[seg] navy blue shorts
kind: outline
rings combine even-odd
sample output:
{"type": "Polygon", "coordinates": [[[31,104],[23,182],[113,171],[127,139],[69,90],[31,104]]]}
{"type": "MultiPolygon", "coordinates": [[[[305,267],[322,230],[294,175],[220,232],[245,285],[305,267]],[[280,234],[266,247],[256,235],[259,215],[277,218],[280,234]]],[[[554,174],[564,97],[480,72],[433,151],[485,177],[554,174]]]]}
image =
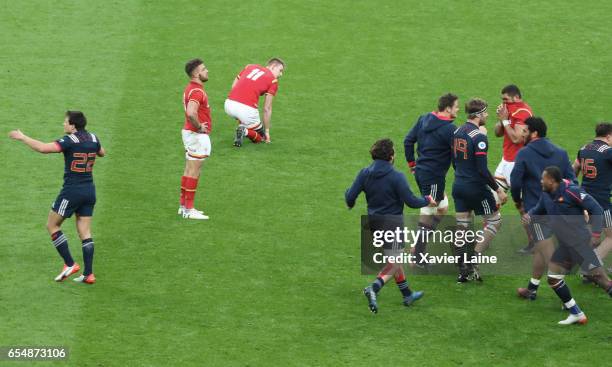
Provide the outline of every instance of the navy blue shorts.
{"type": "Polygon", "coordinates": [[[431,178],[425,179],[417,172],[415,178],[417,184],[420,190],[421,195],[425,196],[430,194],[434,200],[438,203],[444,199],[445,183],[445,178],[431,178]]]}
{"type": "Polygon", "coordinates": [[[612,228],[612,206],[609,200],[601,200],[597,198],[596,199],[596,200],[603,210],[603,227],[606,228],[612,228]]]}
{"type": "Polygon", "coordinates": [[[569,244],[560,239],[559,240],[559,244],[553,254],[550,261],[558,264],[569,270],[575,265],[579,265],[583,271],[587,273],[594,268],[601,267],[602,264],[590,244],[590,238],[586,238],[578,243],[569,244]]]}
{"type": "Polygon", "coordinates": [[[63,187],[61,191],[51,207],[53,211],[65,218],[70,218],[74,212],[80,216],[92,216],[93,214],[96,198],[95,186],[91,185],[81,185],[77,186],[73,186],[63,187]]]}
{"type": "Polygon", "coordinates": [[[474,211],[475,215],[487,215],[495,213],[497,210],[497,205],[492,191],[486,186],[463,184],[459,184],[455,183],[452,190],[452,194],[455,205],[455,212],[469,212],[474,211]]]}
{"type": "Polygon", "coordinates": [[[553,233],[549,226],[546,224],[545,220],[539,220],[539,218],[532,218],[532,222],[528,226],[531,237],[535,242],[539,242],[552,237],[553,233]]]}

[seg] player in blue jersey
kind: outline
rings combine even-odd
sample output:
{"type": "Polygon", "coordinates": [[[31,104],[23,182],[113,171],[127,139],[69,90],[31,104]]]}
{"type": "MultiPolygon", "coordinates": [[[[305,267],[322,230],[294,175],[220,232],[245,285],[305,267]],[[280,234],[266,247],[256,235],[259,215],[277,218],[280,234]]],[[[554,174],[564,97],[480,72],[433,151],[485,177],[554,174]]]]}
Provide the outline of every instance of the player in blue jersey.
{"type": "Polygon", "coordinates": [[[71,217],[74,212],[76,216],[76,228],[82,243],[82,248],[84,263],[84,270],[81,276],[74,279],[75,281],[90,284],[96,283],[93,271],[94,244],[91,233],[91,223],[96,197],[95,189],[92,172],[96,157],[102,157],[106,154],[97,136],[85,130],[87,122],[85,115],[78,111],[67,111],[64,120],[64,131],[66,135],[52,143],[44,143],[27,136],[19,130],[15,130],[8,133],[11,138],[22,142],[34,150],[41,153],[63,153],[65,162],[64,175],[64,184],[48,215],[47,228],[55,247],[64,261],[64,265],[62,271],[54,280],[60,282],[80,270],[80,266],[73,260],[68,245],[68,240],[61,230],[61,226],[65,219],[71,217]]]}
{"type": "MultiPolygon", "coordinates": [[[[499,186],[488,168],[487,161],[488,143],[487,136],[481,131],[480,127],[485,125],[488,117],[487,104],[483,99],[473,98],[466,103],[465,110],[468,121],[454,132],[453,141],[452,161],[455,171],[455,180],[452,190],[452,195],[455,203],[457,227],[458,232],[467,231],[472,223],[472,213],[483,217],[485,222],[484,235],[472,248],[477,256],[485,251],[501,226],[501,217],[492,190],[496,191],[501,204],[506,203],[507,197],[505,191],[499,186]]],[[[471,264],[467,265],[460,261],[457,282],[464,283],[471,279],[482,281],[477,266],[471,264]]],[[[454,246],[456,253],[462,260],[466,252],[471,259],[472,244],[460,247],[454,246]]]]}
{"type": "MultiPolygon", "coordinates": [[[[388,230],[403,226],[403,211],[404,205],[414,208],[420,208],[429,205],[433,207],[438,206],[431,196],[417,197],[412,193],[404,174],[395,170],[393,166],[395,155],[393,143],[390,139],[382,139],[375,142],[370,151],[373,161],[371,165],[361,170],[352,185],[345,193],[345,200],[348,207],[353,208],[357,199],[361,192],[365,193],[371,229],[388,230]]],[[[388,262],[378,275],[375,281],[363,291],[368,303],[368,307],[372,313],[378,313],[377,294],[390,279],[393,277],[403,297],[404,306],[408,306],[423,296],[423,292],[411,290],[408,285],[402,265],[398,263],[388,262]]],[[[404,244],[393,241],[383,244],[384,256],[398,256],[404,252],[404,244]]]]}
{"type": "MultiPolygon", "coordinates": [[[[575,177],[567,152],[555,145],[547,138],[547,126],[544,120],[538,117],[529,117],[524,122],[527,130],[523,130],[525,145],[518,153],[515,158],[514,167],[511,173],[511,191],[514,202],[521,215],[533,208],[537,203],[542,193],[541,176],[544,169],[549,166],[556,166],[561,169],[563,178],[574,181],[575,177]]],[[[517,292],[520,297],[535,301],[541,278],[545,273],[550,259],[554,250],[554,243],[552,237],[552,232],[546,224],[545,218],[539,218],[526,227],[533,242],[533,253],[532,276],[526,288],[518,288],[517,292]]]]}
{"type": "Polygon", "coordinates": [[[612,297],[612,283],[602,267],[601,262],[590,245],[599,241],[602,224],[603,209],[590,195],[569,180],[563,179],[561,170],[555,166],[545,167],[542,176],[541,183],[543,191],[536,206],[523,215],[523,223],[529,224],[534,216],[546,215],[547,223],[559,241],[559,245],[555,250],[550,260],[548,275],[548,283],[570,312],[569,316],[558,324],[566,325],[576,323],[582,324],[586,323],[587,319],[572,297],[564,278],[574,265],[579,264],[582,272],[587,274],[612,297]],[[592,219],[592,232],[588,229],[584,214],[585,209],[592,219]]]}
{"type": "Polygon", "coordinates": [[[582,147],[579,151],[573,166],[577,176],[582,170],[582,188],[596,200],[603,210],[603,219],[605,239],[601,243],[595,250],[596,253],[602,261],[604,260],[612,248],[612,219],[610,198],[612,189],[612,123],[601,122],[595,128],[596,135],[595,139],[590,143],[582,147]]]}
{"type": "MultiPolygon", "coordinates": [[[[448,210],[448,201],[445,191],[445,178],[451,163],[451,153],[453,133],[457,127],[453,124],[459,109],[459,101],[456,95],[448,93],[441,96],[438,100],[437,110],[420,116],[404,139],[405,157],[410,170],[415,173],[415,179],[422,195],[430,195],[435,201],[439,203],[437,207],[424,207],[420,209],[419,228],[422,231],[434,230],[448,210]],[[417,147],[418,157],[415,161],[415,143],[417,147]]],[[[413,251],[418,260],[422,258],[418,254],[426,252],[426,236],[419,236],[413,251]]]]}

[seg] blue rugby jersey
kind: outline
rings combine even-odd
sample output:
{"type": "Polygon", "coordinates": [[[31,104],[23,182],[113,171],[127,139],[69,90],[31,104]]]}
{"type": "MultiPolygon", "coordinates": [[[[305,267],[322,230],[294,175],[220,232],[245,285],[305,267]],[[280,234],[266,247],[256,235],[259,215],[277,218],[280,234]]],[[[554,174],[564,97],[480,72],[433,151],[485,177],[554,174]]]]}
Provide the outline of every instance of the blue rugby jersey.
{"type": "Polygon", "coordinates": [[[487,163],[488,141],[487,136],[481,132],[475,124],[467,122],[455,131],[453,137],[452,161],[455,171],[455,183],[460,184],[474,184],[483,186],[488,185],[494,190],[498,190],[498,185],[488,168],[487,163]]]}
{"type": "Polygon", "coordinates": [[[612,148],[603,141],[599,140],[594,141],[582,147],[578,152],[577,159],[580,165],[582,173],[582,188],[603,206],[607,204],[608,208],[610,204],[610,196],[612,189],[612,148]]]}
{"type": "Polygon", "coordinates": [[[101,148],[100,142],[96,135],[85,130],[78,131],[73,134],[68,134],[54,142],[61,148],[64,155],[65,164],[64,173],[64,186],[80,185],[85,184],[93,184],[93,177],[92,172],[96,157],[101,148]]]}

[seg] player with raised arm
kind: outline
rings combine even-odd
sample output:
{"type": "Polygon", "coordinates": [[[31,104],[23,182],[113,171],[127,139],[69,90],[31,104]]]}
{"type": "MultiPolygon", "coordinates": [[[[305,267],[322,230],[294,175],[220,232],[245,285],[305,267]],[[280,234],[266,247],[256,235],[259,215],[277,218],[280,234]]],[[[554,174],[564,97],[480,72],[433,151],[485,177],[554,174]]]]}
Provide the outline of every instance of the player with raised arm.
{"type": "Polygon", "coordinates": [[[210,106],[203,84],[208,81],[208,70],[201,59],[196,58],[186,62],[185,71],[190,80],[184,91],[183,98],[183,105],[185,113],[185,120],[182,132],[182,139],[185,151],[186,162],[181,182],[180,204],[178,212],[184,218],[201,220],[210,219],[203,212],[194,208],[194,201],[203,162],[211,153],[211,143],[209,135],[212,127],[210,106]]]}
{"type": "Polygon", "coordinates": [[[577,175],[582,171],[582,188],[597,201],[603,210],[603,222],[605,238],[595,250],[596,253],[602,261],[606,258],[612,248],[612,219],[610,199],[612,190],[612,123],[602,122],[597,125],[595,129],[596,137],[592,142],[582,147],[579,151],[573,166],[577,175]]]}
{"type": "Polygon", "coordinates": [[[233,82],[232,87],[224,106],[226,114],[238,121],[238,125],[234,142],[234,146],[241,147],[245,136],[255,143],[263,142],[271,143],[270,131],[273,101],[278,89],[278,80],[283,74],[285,67],[284,61],[276,57],[269,60],[265,66],[254,64],[247,65],[236,77],[233,82]],[[260,118],[258,107],[260,95],[265,95],[263,110],[263,127],[260,118]]]}
{"type": "MultiPolygon", "coordinates": [[[[481,131],[480,127],[485,125],[488,117],[487,104],[483,99],[475,98],[468,101],[465,106],[465,111],[467,115],[467,122],[454,132],[453,143],[453,164],[455,171],[455,180],[453,185],[452,194],[455,203],[457,227],[457,231],[467,231],[472,223],[472,213],[483,217],[485,223],[484,234],[474,247],[475,254],[479,255],[485,251],[501,226],[502,220],[494,197],[490,188],[496,191],[501,203],[505,203],[507,197],[502,187],[498,185],[488,168],[487,161],[488,143],[487,136],[481,131]]],[[[471,263],[468,265],[463,262],[464,254],[473,250],[465,246],[453,246],[454,251],[460,256],[459,267],[458,284],[474,279],[482,282],[477,265],[471,263]]]]}
{"type": "MultiPolygon", "coordinates": [[[[436,207],[424,207],[420,209],[419,230],[423,232],[434,230],[448,210],[448,199],[445,192],[445,178],[451,163],[451,154],[453,134],[457,127],[453,124],[459,109],[459,101],[456,95],[448,93],[441,96],[438,100],[437,110],[420,116],[404,139],[405,157],[409,168],[415,175],[415,179],[422,195],[429,195],[440,204],[436,207]],[[418,156],[415,160],[415,143],[417,147],[418,156]]],[[[413,251],[417,259],[421,259],[420,254],[426,252],[426,235],[419,235],[413,251]]]]}
{"type": "Polygon", "coordinates": [[[45,143],[29,137],[18,130],[11,131],[8,137],[22,142],[35,151],[45,154],[52,153],[63,153],[65,162],[64,175],[64,184],[48,215],[47,228],[53,244],[62,258],[64,263],[62,271],[55,277],[55,281],[60,282],[79,271],[80,267],[73,259],[70,252],[67,239],[61,230],[64,220],[76,213],[76,226],[78,234],[82,242],[84,269],[83,274],[73,280],[89,284],[95,283],[96,279],[93,272],[94,244],[91,232],[91,225],[94,207],[96,202],[96,192],[92,172],[96,157],[104,157],[105,151],[101,145],[98,137],[85,129],[87,122],[85,115],[79,111],[67,111],[64,120],[64,128],[65,136],[53,142],[45,143]]]}
{"type": "MultiPolygon", "coordinates": [[[[522,100],[522,95],[520,89],[515,85],[510,84],[504,87],[501,91],[502,104],[498,105],[497,112],[498,122],[496,123],[494,131],[497,137],[503,137],[503,156],[495,171],[495,178],[498,184],[507,192],[511,187],[511,173],[515,164],[515,158],[518,152],[523,146],[526,127],[525,120],[533,115],[531,107],[522,100]]],[[[528,253],[532,251],[534,243],[533,239],[528,228],[525,228],[529,242],[527,246],[518,251],[521,253],[528,253]]]]}
{"type": "Polygon", "coordinates": [[[554,252],[550,261],[548,275],[548,283],[571,314],[564,320],[558,322],[562,325],[566,325],[575,323],[582,324],[587,323],[587,318],[572,297],[569,288],[563,279],[575,264],[579,264],[582,271],[590,276],[608,295],[612,296],[612,283],[603,269],[601,262],[590,245],[599,243],[602,226],[602,218],[603,210],[592,197],[569,180],[563,179],[561,170],[555,166],[551,166],[544,169],[541,182],[543,192],[536,206],[523,215],[523,222],[527,224],[531,223],[534,216],[546,215],[547,222],[559,241],[559,245],[554,252]],[[587,225],[583,212],[586,210],[592,219],[592,234],[587,225]]]}
{"type": "MultiPolygon", "coordinates": [[[[511,193],[516,207],[522,215],[533,208],[537,204],[542,192],[541,177],[543,170],[549,166],[556,166],[562,169],[563,178],[573,181],[575,177],[566,151],[550,142],[547,137],[547,127],[545,121],[538,117],[530,117],[525,121],[526,129],[525,145],[518,153],[515,158],[515,164],[511,174],[511,193]]],[[[535,301],[540,281],[546,270],[554,249],[554,243],[552,237],[552,232],[545,220],[534,220],[528,225],[530,236],[534,241],[532,272],[532,276],[526,288],[518,288],[517,292],[520,297],[535,301]]]]}
{"type": "MultiPolygon", "coordinates": [[[[378,222],[374,226],[382,228],[389,227],[403,227],[403,213],[404,205],[414,208],[429,206],[435,207],[437,204],[430,195],[421,198],[414,196],[403,173],[397,171],[392,167],[395,156],[393,142],[389,139],[383,139],[375,142],[370,151],[373,161],[371,165],[361,170],[352,185],[345,193],[345,202],[350,209],[354,207],[357,198],[362,191],[366,196],[368,217],[373,218],[370,222],[378,222]]],[[[377,294],[390,279],[394,278],[403,298],[404,305],[408,306],[423,296],[423,292],[411,290],[408,285],[402,264],[388,262],[372,284],[364,289],[364,294],[367,299],[370,312],[378,313],[377,294]]],[[[384,256],[396,256],[404,252],[404,243],[388,242],[383,245],[384,256]]]]}

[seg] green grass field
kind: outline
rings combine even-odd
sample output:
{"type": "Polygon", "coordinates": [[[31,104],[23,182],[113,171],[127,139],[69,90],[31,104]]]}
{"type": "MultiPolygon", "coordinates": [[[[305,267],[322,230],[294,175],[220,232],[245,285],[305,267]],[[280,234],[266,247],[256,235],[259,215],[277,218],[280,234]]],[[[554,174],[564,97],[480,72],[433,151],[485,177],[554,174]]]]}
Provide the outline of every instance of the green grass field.
{"type": "MultiPolygon", "coordinates": [[[[65,345],[72,354],[67,362],[44,362],[39,365],[109,366],[168,366],[507,365],[606,365],[609,361],[611,303],[602,291],[569,280],[574,295],[591,320],[586,327],[561,328],[555,322],[565,317],[553,292],[543,286],[537,302],[525,304],[514,295],[515,288],[525,284],[529,276],[489,276],[482,286],[457,286],[452,276],[414,276],[411,283],[428,294],[412,308],[404,308],[393,284],[381,293],[379,315],[370,314],[360,291],[373,277],[360,275],[359,216],[366,211],[363,196],[354,211],[347,211],[342,196],[359,169],[371,162],[367,151],[376,138],[391,137],[398,146],[397,168],[404,170],[402,139],[419,114],[432,110],[439,95],[452,90],[463,99],[478,95],[496,106],[502,86],[516,82],[536,113],[548,121],[550,138],[574,156],[579,147],[592,137],[594,122],[609,119],[612,54],[609,16],[612,3],[604,1],[572,2],[518,1],[504,4],[492,1],[382,2],[348,1],[264,1],[256,2],[228,1],[107,2],[49,1],[3,2],[0,15],[1,155],[0,346],[65,345]],[[93,231],[96,244],[95,274],[99,282],[93,286],[52,282],[62,265],[44,229],[47,213],[62,184],[62,155],[39,155],[5,136],[14,127],[46,142],[61,136],[63,114],[66,109],[83,109],[109,155],[96,163],[95,174],[98,196],[93,231]],[[183,71],[185,60],[202,56],[211,72],[206,86],[213,112],[213,155],[205,165],[195,204],[212,217],[208,222],[186,221],[176,215],[180,179],[184,163],[180,131],[184,119],[181,98],[187,79],[183,71]],[[271,145],[231,147],[235,123],[224,114],[223,103],[236,73],[247,63],[260,63],[277,54],[288,63],[274,106],[271,145]]],[[[77,262],[82,261],[73,218],[64,226],[77,262]]],[[[501,154],[501,140],[491,138],[491,170],[501,154]]],[[[510,204],[502,212],[516,215],[510,204]]]]}

